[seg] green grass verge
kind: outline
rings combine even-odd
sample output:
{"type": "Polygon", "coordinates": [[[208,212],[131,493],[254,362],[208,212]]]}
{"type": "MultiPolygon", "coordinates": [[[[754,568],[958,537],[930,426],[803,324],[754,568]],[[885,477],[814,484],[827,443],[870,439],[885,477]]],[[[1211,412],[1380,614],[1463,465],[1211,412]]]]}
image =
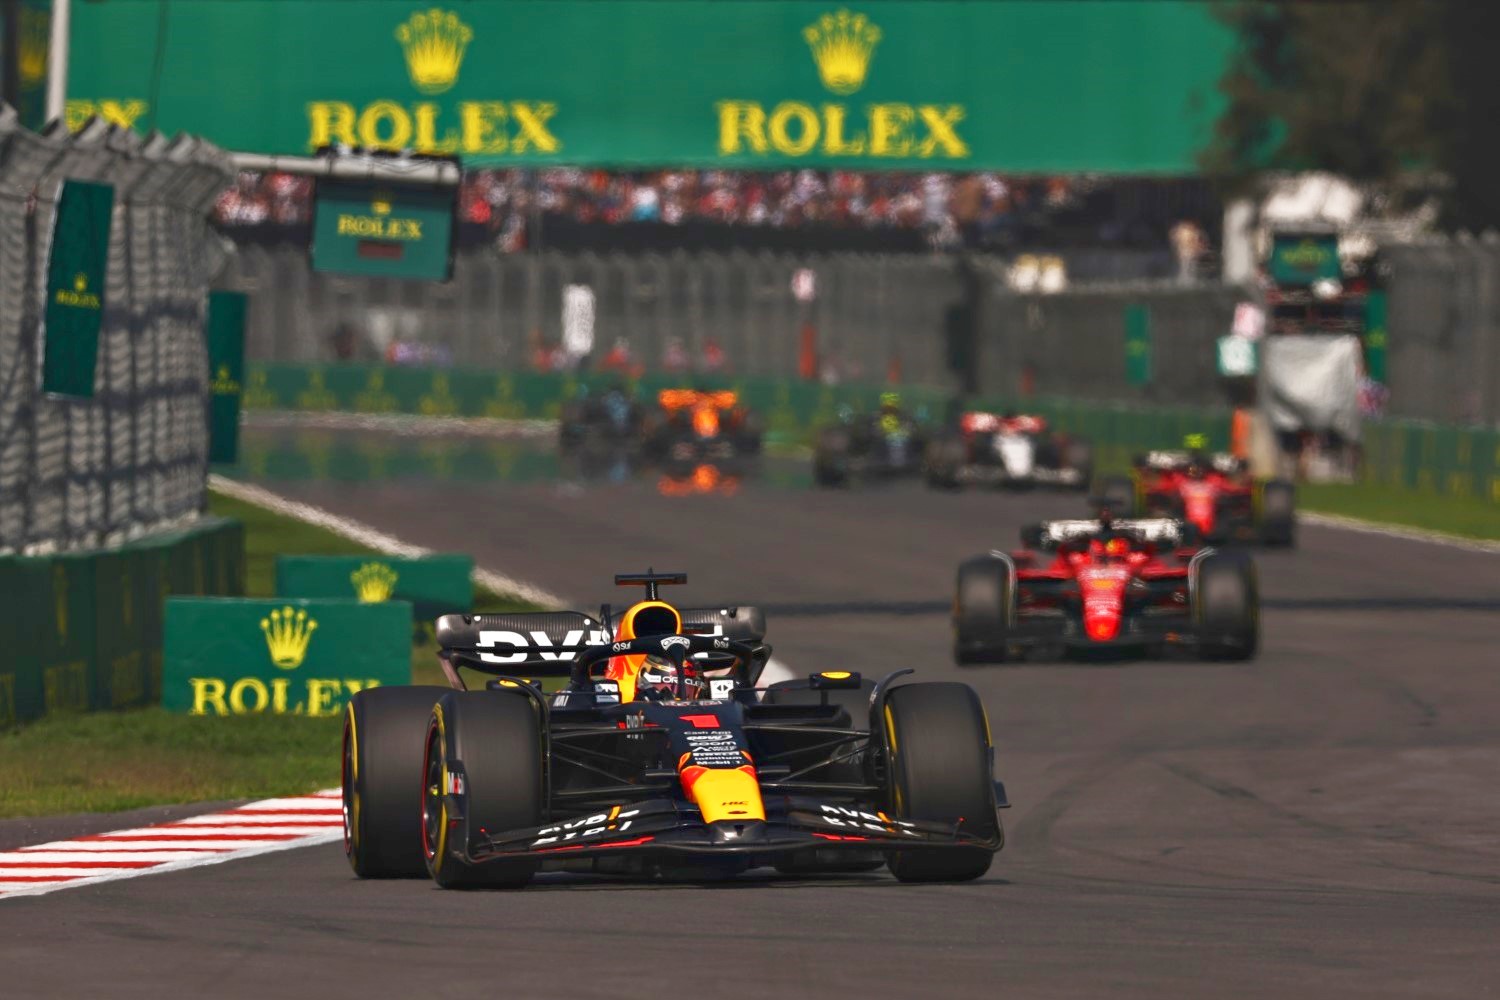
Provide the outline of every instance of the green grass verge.
{"type": "MultiPolygon", "coordinates": [[[[337,785],[341,719],[280,716],[193,717],[149,708],[133,710],[50,717],[0,735],[0,818],[84,812],[109,812],[179,802],[297,795],[337,785]]],[[[320,554],[362,554],[372,551],[333,533],[222,495],[210,494],[210,512],[242,520],[246,526],[247,594],[266,597],[274,594],[274,558],[279,553],[320,554]]],[[[429,636],[413,642],[412,658],[414,683],[445,684],[429,636]]],[[[536,610],[534,606],[500,594],[476,591],[476,606],[485,612],[536,610]]]]}
{"type": "Polygon", "coordinates": [[[1478,539],[1500,540],[1500,505],[1479,498],[1432,495],[1395,487],[1360,484],[1303,484],[1298,486],[1298,505],[1300,509],[1449,533],[1478,539]]]}

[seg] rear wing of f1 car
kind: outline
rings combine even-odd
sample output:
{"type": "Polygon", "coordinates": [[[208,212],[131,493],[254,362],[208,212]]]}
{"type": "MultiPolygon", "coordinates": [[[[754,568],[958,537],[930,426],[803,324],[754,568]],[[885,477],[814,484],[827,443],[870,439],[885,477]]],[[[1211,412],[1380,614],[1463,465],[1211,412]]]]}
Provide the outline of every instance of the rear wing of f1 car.
{"type": "MultiPolygon", "coordinates": [[[[573,661],[582,650],[613,642],[612,623],[576,611],[469,615],[451,614],[438,617],[435,626],[436,641],[442,655],[455,665],[492,673],[524,672],[541,676],[569,676],[573,661]]],[[[684,632],[695,635],[716,636],[754,645],[763,642],[766,630],[765,616],[759,608],[748,606],[680,609],[684,632]]]]}
{"type": "MultiPolygon", "coordinates": [[[[1144,542],[1168,546],[1180,545],[1184,538],[1182,521],[1171,518],[1136,518],[1132,519],[1116,519],[1111,522],[1112,530],[1137,537],[1144,542]]],[[[1040,526],[1040,540],[1042,545],[1052,547],[1068,542],[1088,539],[1104,530],[1103,522],[1094,519],[1044,521],[1040,526]]]]}
{"type": "MultiPolygon", "coordinates": [[[[1184,468],[1188,465],[1192,457],[1190,452],[1183,450],[1158,450],[1148,452],[1136,463],[1139,467],[1155,471],[1167,471],[1184,468]]],[[[1241,471],[1243,464],[1240,458],[1228,453],[1221,452],[1210,455],[1207,463],[1217,472],[1228,475],[1241,471]]]]}

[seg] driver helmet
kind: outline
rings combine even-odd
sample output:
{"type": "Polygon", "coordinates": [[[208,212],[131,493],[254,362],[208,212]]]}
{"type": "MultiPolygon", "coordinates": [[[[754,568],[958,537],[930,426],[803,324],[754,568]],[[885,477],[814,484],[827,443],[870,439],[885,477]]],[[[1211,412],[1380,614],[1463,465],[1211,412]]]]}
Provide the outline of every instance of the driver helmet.
{"type": "Polygon", "coordinates": [[[880,408],[883,413],[895,413],[900,411],[901,407],[901,398],[899,392],[892,392],[888,391],[881,394],[880,399],[880,408]]]}
{"type": "Polygon", "coordinates": [[[1090,545],[1090,553],[1097,563],[1115,563],[1123,560],[1130,554],[1130,544],[1128,539],[1121,535],[1112,535],[1112,537],[1099,538],[1092,541],[1090,545]]]}
{"type": "Polygon", "coordinates": [[[636,698],[655,701],[687,699],[697,700],[706,696],[707,684],[697,664],[690,660],[685,662],[683,668],[683,690],[679,692],[677,668],[665,656],[647,655],[636,678],[636,698]]]}
{"type": "Polygon", "coordinates": [[[1206,474],[1206,466],[1201,456],[1195,454],[1191,456],[1184,470],[1188,478],[1196,480],[1203,479],[1206,474]]]}

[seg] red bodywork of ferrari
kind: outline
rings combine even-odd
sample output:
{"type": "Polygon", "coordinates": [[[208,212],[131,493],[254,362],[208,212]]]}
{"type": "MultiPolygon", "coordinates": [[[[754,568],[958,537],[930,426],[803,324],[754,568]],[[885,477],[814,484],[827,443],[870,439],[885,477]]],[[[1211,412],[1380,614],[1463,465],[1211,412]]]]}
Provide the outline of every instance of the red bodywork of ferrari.
{"type": "Polygon", "coordinates": [[[1011,553],[1017,569],[1017,616],[1020,622],[1061,615],[1081,614],[1084,635],[1094,643],[1108,643],[1117,639],[1127,614],[1152,613],[1181,613],[1186,611],[1189,561],[1199,550],[1187,547],[1160,552],[1154,544],[1117,536],[1108,540],[1094,539],[1061,545],[1044,566],[1042,553],[1021,549],[1011,553]]]}

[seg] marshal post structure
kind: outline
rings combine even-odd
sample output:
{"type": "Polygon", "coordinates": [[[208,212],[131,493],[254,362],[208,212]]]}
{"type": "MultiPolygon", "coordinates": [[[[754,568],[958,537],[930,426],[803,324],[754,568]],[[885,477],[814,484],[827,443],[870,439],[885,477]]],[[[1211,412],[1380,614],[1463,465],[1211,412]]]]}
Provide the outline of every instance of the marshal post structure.
{"type": "Polygon", "coordinates": [[[120,125],[200,132],[228,149],[302,155],[331,143],[456,155],[473,165],[578,164],[1055,170],[1190,173],[1222,102],[1215,90],[1232,38],[1204,4],[1184,2],[881,0],[847,4],[783,0],[471,0],[421,3],[408,0],[177,0],[163,7],[139,0],[75,4],[68,114],[76,122],[95,114],[120,125]]]}

